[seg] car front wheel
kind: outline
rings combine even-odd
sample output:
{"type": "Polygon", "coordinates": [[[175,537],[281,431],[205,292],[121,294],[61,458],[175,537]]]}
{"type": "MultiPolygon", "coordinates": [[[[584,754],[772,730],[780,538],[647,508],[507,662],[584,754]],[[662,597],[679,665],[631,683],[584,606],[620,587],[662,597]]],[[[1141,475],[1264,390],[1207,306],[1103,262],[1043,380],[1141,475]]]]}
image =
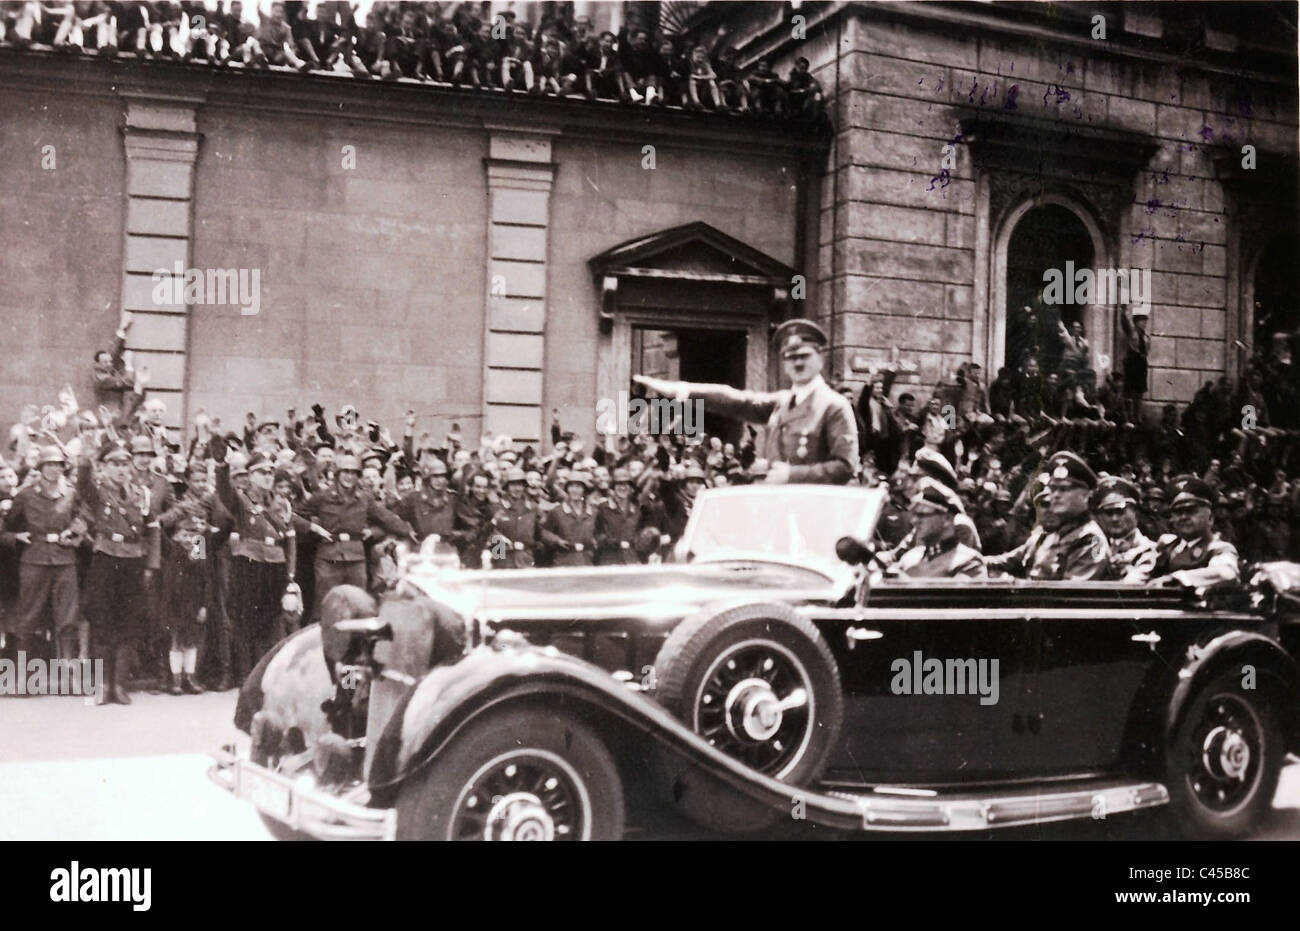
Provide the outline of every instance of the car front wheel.
{"type": "Polygon", "coordinates": [[[398,840],[611,840],[623,836],[624,802],[619,770],[602,740],[589,726],[564,713],[507,707],[486,713],[469,724],[429,765],[411,777],[396,799],[398,840]]]}
{"type": "Polygon", "coordinates": [[[1239,675],[1227,674],[1210,681],[1196,694],[1172,742],[1166,777],[1170,795],[1170,814],[1176,828],[1182,833],[1201,838],[1235,838],[1249,833],[1269,810],[1278,782],[1283,753],[1281,730],[1265,691],[1242,690],[1239,675]]]}

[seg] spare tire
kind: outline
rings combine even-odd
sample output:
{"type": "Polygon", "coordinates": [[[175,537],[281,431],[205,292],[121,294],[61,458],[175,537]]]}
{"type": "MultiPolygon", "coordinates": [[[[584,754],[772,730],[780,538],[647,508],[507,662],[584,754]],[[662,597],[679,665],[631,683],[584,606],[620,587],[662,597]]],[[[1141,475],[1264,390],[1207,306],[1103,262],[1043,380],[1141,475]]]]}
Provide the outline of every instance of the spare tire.
{"type": "Polygon", "coordinates": [[[665,640],[654,662],[657,701],[713,746],[764,774],[796,786],[808,785],[820,775],[837,742],[843,718],[843,698],[839,673],[831,651],[815,625],[784,603],[760,603],[699,612],[680,623],[665,640]]]}

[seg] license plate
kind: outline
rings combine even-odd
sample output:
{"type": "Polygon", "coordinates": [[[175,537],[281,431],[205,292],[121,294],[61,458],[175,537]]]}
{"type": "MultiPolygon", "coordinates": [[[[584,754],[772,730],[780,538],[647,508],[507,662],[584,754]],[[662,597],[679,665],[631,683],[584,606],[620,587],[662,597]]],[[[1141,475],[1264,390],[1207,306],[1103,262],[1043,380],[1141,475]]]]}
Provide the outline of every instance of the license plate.
{"type": "Polygon", "coordinates": [[[290,816],[292,789],[253,770],[244,770],[241,777],[244,782],[246,796],[258,810],[282,821],[287,821],[290,816]]]}

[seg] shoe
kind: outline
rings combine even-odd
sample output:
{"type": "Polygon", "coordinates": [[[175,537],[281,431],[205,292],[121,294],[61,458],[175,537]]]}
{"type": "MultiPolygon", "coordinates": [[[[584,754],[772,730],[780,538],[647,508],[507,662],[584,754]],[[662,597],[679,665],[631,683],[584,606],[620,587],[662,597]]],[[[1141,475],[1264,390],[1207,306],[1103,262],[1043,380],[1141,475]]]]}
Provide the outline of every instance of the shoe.
{"type": "Polygon", "coordinates": [[[119,684],[115,684],[112,689],[112,701],[122,705],[130,705],[132,701],[124,686],[119,684]]]}
{"type": "Polygon", "coordinates": [[[172,675],[166,691],[168,695],[178,696],[185,694],[182,677],[179,675],[172,675]]]}
{"type": "Polygon", "coordinates": [[[188,674],[184,674],[181,678],[176,694],[184,693],[182,694],[196,695],[203,694],[206,690],[188,674]]]}
{"type": "Polygon", "coordinates": [[[228,673],[220,678],[215,688],[215,691],[222,692],[230,691],[235,688],[235,684],[228,673]]]}

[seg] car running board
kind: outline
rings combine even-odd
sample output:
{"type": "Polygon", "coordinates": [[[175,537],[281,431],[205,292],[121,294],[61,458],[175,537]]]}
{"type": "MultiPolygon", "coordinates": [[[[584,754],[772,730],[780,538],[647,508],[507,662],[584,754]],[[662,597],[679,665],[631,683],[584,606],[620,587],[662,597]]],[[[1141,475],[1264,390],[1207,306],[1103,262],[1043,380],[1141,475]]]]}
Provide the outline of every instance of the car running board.
{"type": "MultiPolygon", "coordinates": [[[[868,793],[828,792],[819,800],[830,803],[827,808],[839,808],[843,804],[854,805],[860,818],[858,829],[865,831],[968,831],[1089,818],[1100,820],[1115,814],[1162,806],[1170,800],[1166,787],[1158,783],[1110,780],[1092,782],[1068,788],[1059,786],[981,793],[963,792],[957,793],[882,786],[868,793]]],[[[816,817],[813,812],[824,807],[808,799],[809,820],[816,817]]]]}

